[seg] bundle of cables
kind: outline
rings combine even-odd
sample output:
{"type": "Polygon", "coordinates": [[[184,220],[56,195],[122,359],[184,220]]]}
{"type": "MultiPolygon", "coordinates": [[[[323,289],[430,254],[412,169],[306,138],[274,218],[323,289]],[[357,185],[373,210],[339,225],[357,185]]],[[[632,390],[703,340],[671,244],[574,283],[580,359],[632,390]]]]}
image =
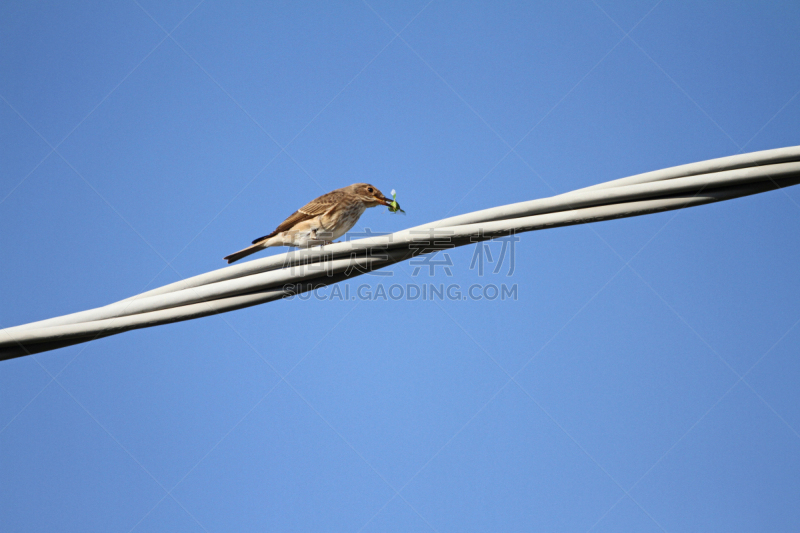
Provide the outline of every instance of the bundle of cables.
{"type": "Polygon", "coordinates": [[[680,209],[756,194],[800,183],[800,146],[726,157],[659,170],[603,183],[552,197],[500,206],[444,219],[394,233],[285,253],[231,266],[176,282],[103,307],[0,330],[0,360],[51,350],[132,330],[212,315],[276,300],[342,281],[419,255],[518,233],[680,209]]]}

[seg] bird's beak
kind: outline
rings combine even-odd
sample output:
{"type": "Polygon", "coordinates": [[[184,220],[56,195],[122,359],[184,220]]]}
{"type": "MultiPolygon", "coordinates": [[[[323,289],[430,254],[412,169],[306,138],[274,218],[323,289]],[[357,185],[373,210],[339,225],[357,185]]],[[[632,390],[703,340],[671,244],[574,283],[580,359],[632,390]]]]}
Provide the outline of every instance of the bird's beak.
{"type": "Polygon", "coordinates": [[[376,198],[381,205],[388,206],[390,202],[385,196],[379,196],[381,197],[376,197],[376,198]]]}

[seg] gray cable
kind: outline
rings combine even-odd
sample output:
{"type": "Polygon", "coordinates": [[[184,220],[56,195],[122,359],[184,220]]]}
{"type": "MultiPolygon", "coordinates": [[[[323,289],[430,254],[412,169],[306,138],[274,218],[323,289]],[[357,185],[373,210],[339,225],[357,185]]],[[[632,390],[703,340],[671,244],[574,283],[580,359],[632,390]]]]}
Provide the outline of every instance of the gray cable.
{"type": "Polygon", "coordinates": [[[506,205],[451,217],[394,233],[304,250],[296,250],[224,268],[164,286],[103,307],[0,330],[0,360],[51,350],[127,331],[216,314],[268,302],[348,279],[410,258],[416,255],[511,234],[679,209],[756,194],[800,183],[800,146],[795,146],[722,158],[665,169],[607,182],[548,198],[506,205]]]}

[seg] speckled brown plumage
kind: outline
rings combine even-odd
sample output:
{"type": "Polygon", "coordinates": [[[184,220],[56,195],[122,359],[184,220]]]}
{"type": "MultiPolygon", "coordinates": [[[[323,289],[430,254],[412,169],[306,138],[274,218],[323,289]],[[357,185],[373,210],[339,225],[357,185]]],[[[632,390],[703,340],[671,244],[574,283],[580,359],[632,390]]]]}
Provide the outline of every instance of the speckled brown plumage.
{"type": "Polygon", "coordinates": [[[388,205],[389,201],[375,186],[364,183],[357,183],[325,194],[315,199],[296,211],[285,220],[272,232],[253,241],[251,246],[225,257],[226,262],[231,263],[267,247],[276,246],[284,246],[307,247],[327,244],[342,236],[354,226],[367,208],[379,205],[388,205]]]}

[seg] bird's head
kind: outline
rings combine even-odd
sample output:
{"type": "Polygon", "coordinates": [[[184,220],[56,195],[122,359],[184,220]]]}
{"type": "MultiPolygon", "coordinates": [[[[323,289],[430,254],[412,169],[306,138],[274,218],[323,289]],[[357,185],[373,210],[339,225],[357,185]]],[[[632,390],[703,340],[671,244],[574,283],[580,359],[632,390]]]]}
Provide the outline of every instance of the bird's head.
{"type": "Polygon", "coordinates": [[[358,197],[367,207],[374,207],[378,205],[388,206],[390,202],[377,188],[372,185],[365,183],[358,183],[349,186],[344,189],[358,197]]]}

